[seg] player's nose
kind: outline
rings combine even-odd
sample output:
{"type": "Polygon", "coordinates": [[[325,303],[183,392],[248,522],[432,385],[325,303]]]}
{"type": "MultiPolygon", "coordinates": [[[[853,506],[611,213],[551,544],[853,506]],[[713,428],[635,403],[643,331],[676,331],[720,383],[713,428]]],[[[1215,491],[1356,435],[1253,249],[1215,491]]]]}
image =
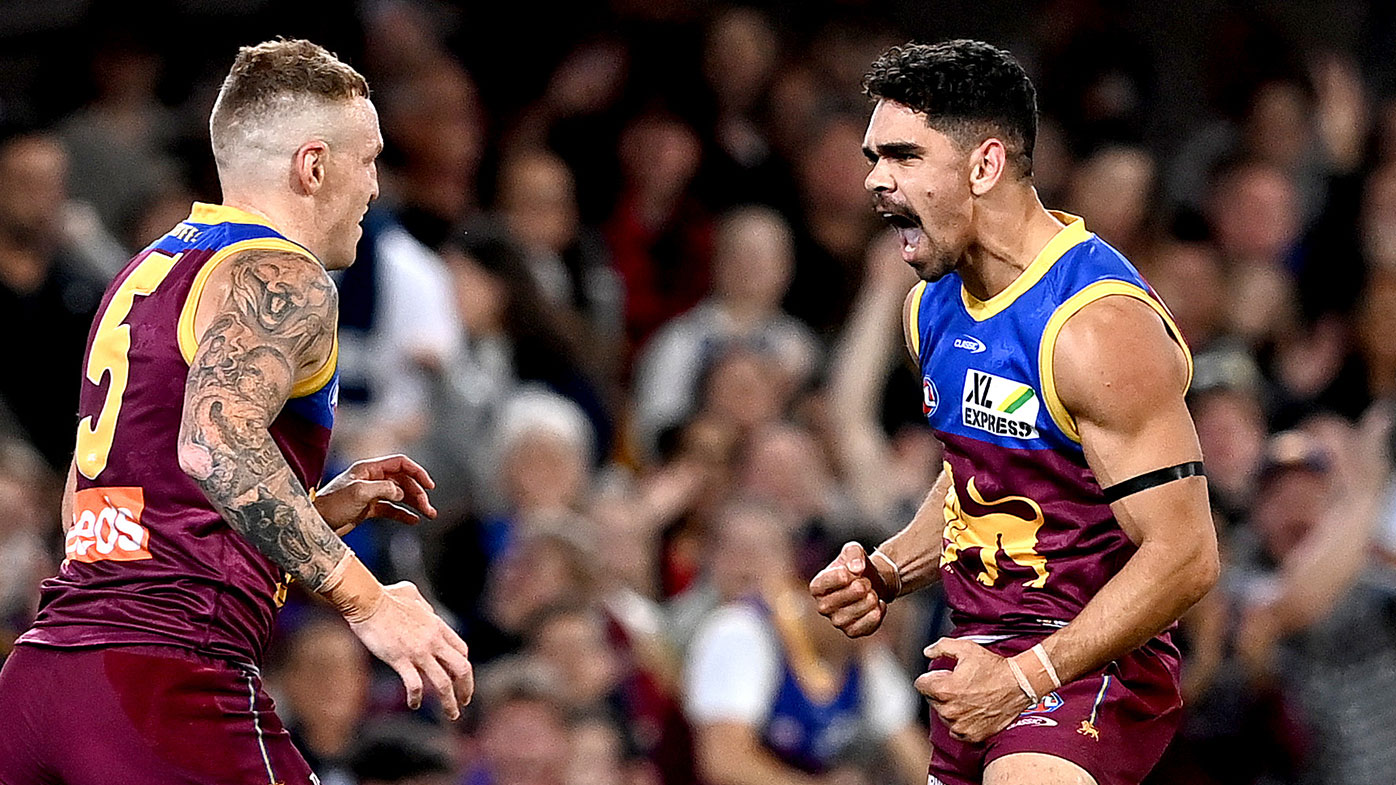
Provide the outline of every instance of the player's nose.
{"type": "Polygon", "coordinates": [[[879,159],[874,165],[866,177],[864,183],[865,189],[871,193],[888,192],[895,190],[896,184],[891,175],[889,167],[884,159],[879,159]]]}

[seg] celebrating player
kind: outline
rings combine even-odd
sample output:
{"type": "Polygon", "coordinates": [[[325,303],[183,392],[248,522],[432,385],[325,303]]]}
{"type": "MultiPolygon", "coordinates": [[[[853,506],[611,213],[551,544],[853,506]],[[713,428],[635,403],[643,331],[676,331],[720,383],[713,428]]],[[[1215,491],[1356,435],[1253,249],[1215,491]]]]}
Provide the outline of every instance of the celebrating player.
{"type": "Polygon", "coordinates": [[[426,491],[434,485],[424,469],[402,455],[362,462],[314,493],[324,467],[337,395],[337,293],[326,272],[352,263],[361,219],[378,192],[375,160],[382,148],[377,116],[362,75],[307,40],[281,40],[241,49],[213,108],[210,127],[224,204],[195,204],[190,216],[131,260],[112,282],[88,338],[75,454],[64,497],[65,559],[58,575],[44,582],[39,616],[0,671],[0,781],[8,785],[55,782],[311,783],[316,779],[292,745],[263,689],[258,668],[289,579],[317,593],[338,608],[367,648],[399,672],[414,708],[428,683],[453,719],[474,688],[466,647],[408,582],[383,587],[337,536],[370,515],[416,521],[411,507],[434,516],[426,491]]]}
{"type": "Polygon", "coordinates": [[[894,598],[943,579],[956,632],[927,648],[931,668],[916,683],[934,706],[930,785],[1138,784],[1159,758],[1180,721],[1179,656],[1167,630],[1217,580],[1218,559],[1197,438],[1183,397],[1192,373],[1189,353],[1168,311],[1125,258],[1087,230],[1081,218],[1043,209],[1031,180],[1037,103],[1030,79],[1007,53],[977,41],[893,47],[874,63],[864,86],[876,103],[864,141],[875,210],[897,231],[903,257],[922,278],[906,299],[904,320],[908,349],[922,371],[924,412],[946,450],[942,475],[909,525],[870,554],[853,542],[810,585],[821,612],[850,637],[875,632],[894,598]]]}

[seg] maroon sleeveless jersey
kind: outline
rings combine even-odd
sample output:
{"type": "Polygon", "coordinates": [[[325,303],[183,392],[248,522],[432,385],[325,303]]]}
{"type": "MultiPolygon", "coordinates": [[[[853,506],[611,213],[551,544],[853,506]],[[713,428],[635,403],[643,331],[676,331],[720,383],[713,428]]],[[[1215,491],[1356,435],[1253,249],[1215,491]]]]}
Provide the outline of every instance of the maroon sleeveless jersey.
{"type": "MultiPolygon", "coordinates": [[[[216,266],[240,251],[263,249],[280,250],[315,258],[307,249],[286,239],[260,217],[229,207],[196,203],[189,218],[131,260],[110,285],[88,338],[76,444],[77,490],[60,573],[43,583],[40,609],[33,628],[20,637],[19,643],[64,647],[151,644],[174,645],[252,665],[261,661],[285,587],[283,572],[228,525],[178,463],[177,448],[186,379],[195,350],[194,313],[202,287],[216,266]]],[[[336,355],[313,378],[299,384],[269,431],[302,485],[313,488],[323,473],[337,395],[336,355]]]]}
{"type": "Polygon", "coordinates": [[[1072,215],[1056,214],[1065,225],[1011,286],[986,302],[969,295],[956,273],[912,290],[911,342],[921,362],[924,412],[945,448],[945,471],[953,482],[945,504],[941,564],[944,584],[957,635],[1045,634],[1072,621],[1138,550],[1116,518],[1088,464],[1075,421],[1058,398],[1052,368],[1056,339],[1066,321],[1087,305],[1110,295],[1137,299],[1153,309],[1187,356],[1186,346],[1166,308],[1131,264],[1072,215]]]}

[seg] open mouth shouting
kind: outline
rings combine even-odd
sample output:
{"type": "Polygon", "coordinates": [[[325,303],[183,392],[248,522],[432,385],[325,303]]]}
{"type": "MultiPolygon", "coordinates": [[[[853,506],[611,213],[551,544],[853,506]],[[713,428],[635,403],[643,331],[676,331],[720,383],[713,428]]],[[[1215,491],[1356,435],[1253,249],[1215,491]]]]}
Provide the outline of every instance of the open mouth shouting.
{"type": "Polygon", "coordinates": [[[908,262],[912,261],[921,243],[924,239],[924,232],[920,222],[914,214],[898,206],[883,203],[878,204],[876,208],[880,217],[889,224],[897,234],[901,242],[901,250],[903,259],[908,262]]]}

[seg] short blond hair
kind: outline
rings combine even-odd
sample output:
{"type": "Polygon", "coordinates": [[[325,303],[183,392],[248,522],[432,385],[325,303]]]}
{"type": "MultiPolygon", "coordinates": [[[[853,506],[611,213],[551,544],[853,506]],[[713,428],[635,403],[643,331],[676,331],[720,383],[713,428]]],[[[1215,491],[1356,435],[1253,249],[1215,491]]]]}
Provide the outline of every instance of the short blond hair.
{"type": "Polygon", "coordinates": [[[341,102],[369,96],[368,82],[360,73],[320,45],[304,39],[278,39],[240,48],[229,73],[222,83],[210,120],[210,134],[215,158],[222,159],[236,143],[237,137],[284,110],[288,102],[306,98],[325,103],[341,102]]]}

